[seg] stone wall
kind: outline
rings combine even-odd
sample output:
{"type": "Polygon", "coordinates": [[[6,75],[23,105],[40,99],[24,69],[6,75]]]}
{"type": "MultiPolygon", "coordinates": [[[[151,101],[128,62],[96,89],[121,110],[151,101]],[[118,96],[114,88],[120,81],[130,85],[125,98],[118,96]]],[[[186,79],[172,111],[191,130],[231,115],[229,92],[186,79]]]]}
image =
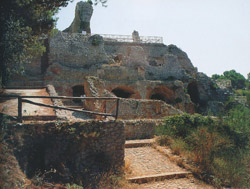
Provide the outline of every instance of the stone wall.
{"type": "Polygon", "coordinates": [[[44,123],[11,125],[6,129],[5,141],[8,145],[9,152],[14,159],[16,159],[19,168],[27,177],[29,179],[42,174],[44,175],[46,180],[65,183],[76,183],[80,185],[84,185],[84,180],[95,179],[102,173],[106,173],[112,170],[114,172],[120,171],[124,164],[124,146],[125,142],[124,127],[124,123],[120,122],[104,121],[91,121],[87,122],[82,122],[70,123],[66,122],[44,123]],[[43,174],[51,170],[54,170],[48,174],[47,174],[43,174]]]}
{"type": "Polygon", "coordinates": [[[127,120],[123,121],[125,125],[125,135],[127,140],[136,139],[146,139],[153,138],[155,134],[155,130],[156,126],[163,123],[165,121],[162,119],[142,119],[140,120],[127,120]]]}
{"type": "MultiPolygon", "coordinates": [[[[115,97],[114,90],[117,89],[126,93],[132,94],[126,98],[122,98],[121,103],[121,107],[119,110],[120,114],[120,118],[126,117],[126,119],[139,118],[146,118],[150,114],[150,118],[155,115],[157,118],[166,116],[169,113],[164,113],[165,109],[167,111],[176,108],[182,111],[185,111],[190,113],[194,113],[194,106],[190,99],[189,95],[185,95],[183,83],[180,81],[150,81],[145,80],[139,81],[105,81],[100,79],[96,77],[86,77],[85,80],[84,85],[86,96],[91,97],[96,97],[100,96],[107,97],[115,97]],[[157,99],[162,101],[153,101],[154,95],[162,97],[164,99],[157,99]],[[154,110],[158,111],[154,113],[149,113],[154,110]],[[139,108],[135,113],[135,107],[139,108]],[[171,106],[167,105],[166,103],[170,104],[171,106]],[[133,104],[137,104],[136,106],[133,104]],[[158,115],[162,113],[162,115],[158,115]]],[[[90,110],[100,111],[103,106],[104,101],[100,102],[89,101],[84,105],[90,110]]],[[[109,102],[107,108],[113,107],[114,102],[109,102]]]]}
{"type": "Polygon", "coordinates": [[[97,75],[97,70],[104,64],[108,64],[108,57],[104,50],[104,46],[103,39],[99,36],[85,36],[81,34],[77,33],[66,33],[60,32],[49,40],[49,51],[48,55],[49,65],[44,76],[45,83],[53,85],[60,96],[61,95],[72,96],[72,87],[78,85],[83,85],[84,77],[92,75],[95,76],[97,75]]]}
{"type": "MultiPolygon", "coordinates": [[[[132,99],[122,99],[120,100],[119,109],[119,113],[118,118],[123,119],[146,119],[144,118],[151,119],[158,119],[162,118],[166,116],[174,115],[183,113],[183,112],[179,110],[174,108],[174,107],[159,100],[146,100],[140,99],[142,100],[132,99]]],[[[112,104],[107,103],[107,109],[110,109],[112,106],[112,104]]]]}

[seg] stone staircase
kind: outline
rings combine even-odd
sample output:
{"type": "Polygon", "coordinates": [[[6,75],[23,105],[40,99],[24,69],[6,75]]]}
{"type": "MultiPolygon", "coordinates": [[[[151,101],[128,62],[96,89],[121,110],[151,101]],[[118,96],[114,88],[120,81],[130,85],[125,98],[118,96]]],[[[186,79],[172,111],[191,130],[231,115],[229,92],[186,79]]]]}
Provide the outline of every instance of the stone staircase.
{"type": "Polygon", "coordinates": [[[158,149],[154,139],[140,139],[138,140],[127,140],[125,144],[125,172],[126,178],[128,182],[133,183],[139,188],[151,189],[158,188],[156,189],[177,188],[214,188],[204,183],[204,182],[197,179],[193,176],[192,172],[186,170],[170,160],[170,157],[156,149],[158,149]]]}
{"type": "Polygon", "coordinates": [[[168,157],[165,156],[151,146],[154,142],[154,139],[146,139],[142,140],[130,140],[126,141],[125,146],[125,161],[129,164],[130,170],[126,172],[126,177],[129,182],[136,183],[145,183],[167,179],[188,177],[193,174],[178,166],[174,163],[170,161],[168,157]]]}

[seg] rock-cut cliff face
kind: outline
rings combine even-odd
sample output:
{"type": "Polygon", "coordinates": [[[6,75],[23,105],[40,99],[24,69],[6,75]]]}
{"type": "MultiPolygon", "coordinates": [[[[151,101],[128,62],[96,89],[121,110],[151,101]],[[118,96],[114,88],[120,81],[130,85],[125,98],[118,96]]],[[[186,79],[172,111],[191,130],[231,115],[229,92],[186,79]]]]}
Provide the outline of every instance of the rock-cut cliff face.
{"type": "Polygon", "coordinates": [[[60,95],[74,96],[82,94],[89,90],[87,87],[90,81],[89,76],[94,77],[101,83],[96,82],[96,91],[105,91],[105,93],[98,93],[93,96],[117,96],[122,98],[154,100],[160,100],[182,111],[192,113],[196,112],[205,113],[209,111],[213,113],[217,112],[226,98],[225,91],[220,90],[212,80],[204,74],[198,72],[191,62],[186,53],[174,45],[166,45],[162,43],[142,43],[138,32],[136,32],[136,41],[132,36],[133,42],[121,42],[117,39],[104,38],[99,35],[90,36],[90,20],[93,12],[93,8],[91,4],[87,2],[78,2],[76,8],[75,13],[75,17],[70,27],[63,32],[59,32],[45,41],[47,50],[39,63],[39,58],[34,60],[32,64],[26,66],[27,73],[27,77],[41,74],[39,77],[44,79],[44,84],[52,84],[60,95]]]}
{"type": "Polygon", "coordinates": [[[218,102],[224,100],[224,96],[220,93],[219,89],[216,89],[212,80],[204,74],[197,72],[197,70],[192,64],[186,53],[174,45],[168,45],[153,43],[148,44],[144,43],[138,43],[114,42],[106,41],[100,35],[88,36],[77,33],[70,33],[60,32],[49,40],[48,65],[45,75],[46,84],[50,84],[54,85],[59,94],[72,96],[74,92],[73,89],[76,86],[83,86],[87,76],[93,76],[101,79],[104,84],[98,86],[108,91],[110,94],[125,98],[161,100],[181,110],[192,113],[197,112],[217,111],[217,107],[222,105],[218,102]],[[179,83],[177,87],[174,83],[179,83]],[[127,96],[123,94],[132,94],[127,96]],[[118,89],[119,93],[115,93],[118,89]]]}

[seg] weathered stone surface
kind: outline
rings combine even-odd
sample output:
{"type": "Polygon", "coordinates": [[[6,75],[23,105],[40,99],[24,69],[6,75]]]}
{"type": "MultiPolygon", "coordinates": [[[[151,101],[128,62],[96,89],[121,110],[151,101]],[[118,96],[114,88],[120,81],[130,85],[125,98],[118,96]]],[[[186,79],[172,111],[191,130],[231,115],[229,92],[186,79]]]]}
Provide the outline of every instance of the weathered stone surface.
{"type": "MultiPolygon", "coordinates": [[[[183,112],[175,108],[174,107],[159,100],[152,100],[132,99],[122,99],[120,100],[119,109],[119,113],[118,118],[123,119],[146,119],[144,118],[153,119],[157,119],[162,118],[166,116],[175,115],[183,113],[183,112]]],[[[112,104],[107,103],[107,109],[111,108],[112,104]]]]}
{"type": "Polygon", "coordinates": [[[167,52],[176,56],[177,56],[179,63],[179,64],[182,68],[186,72],[192,76],[197,72],[197,69],[195,69],[191,62],[186,53],[176,46],[174,45],[169,45],[167,48],[167,52]]]}
{"type": "Polygon", "coordinates": [[[91,33],[90,24],[91,17],[93,13],[93,8],[91,4],[87,2],[81,2],[83,1],[79,2],[78,2],[75,9],[75,17],[73,21],[70,26],[66,29],[65,28],[64,32],[77,33],[82,33],[82,31],[84,31],[88,33],[91,33]]]}
{"type": "Polygon", "coordinates": [[[216,82],[217,86],[221,88],[221,89],[225,89],[232,90],[232,85],[231,80],[227,80],[223,79],[222,80],[218,79],[214,82],[216,82]]]}
{"type": "MultiPolygon", "coordinates": [[[[110,92],[116,87],[129,88],[134,91],[133,98],[149,99],[150,95],[148,91],[152,90],[156,87],[151,80],[165,82],[175,88],[175,97],[169,103],[182,110],[192,113],[196,111],[201,112],[207,111],[209,99],[213,101],[219,96],[214,88],[211,79],[196,70],[192,65],[185,52],[172,45],[167,46],[159,44],[143,44],[133,43],[103,42],[100,37],[96,36],[89,37],[83,37],[79,34],[68,34],[62,33],[50,40],[50,52],[49,56],[50,64],[46,74],[49,78],[46,83],[55,85],[56,90],[62,95],[72,95],[71,88],[75,85],[83,84],[85,76],[97,76],[103,80],[103,84],[97,87],[104,88],[110,92]],[[182,87],[177,87],[172,84],[177,80],[181,80],[183,83],[182,87]],[[197,87],[188,90],[188,86],[192,83],[197,87]],[[73,47],[74,52],[70,53],[72,51],[70,47],[67,43],[73,47]],[[113,61],[109,60],[110,57],[114,57],[113,61]],[[181,102],[178,103],[172,102],[176,100],[181,102]],[[77,46],[79,46],[80,51],[77,51],[77,46]],[[185,90],[189,92],[185,96],[185,90]],[[191,95],[190,99],[187,95],[191,95]],[[65,41],[62,40],[64,36],[65,41]],[[64,78],[70,78],[68,80],[64,78]]],[[[164,96],[168,96],[168,92],[164,91],[164,96]]],[[[103,94],[99,92],[99,97],[103,94]]]]}
{"type": "MultiPolygon", "coordinates": [[[[117,95],[113,92],[116,90],[120,90],[118,91],[126,93],[130,96],[124,97],[126,96],[117,96],[120,97],[132,99],[157,99],[153,96],[159,96],[158,99],[174,106],[174,107],[184,111],[188,110],[189,113],[195,113],[192,109],[192,103],[189,96],[185,94],[184,89],[184,84],[180,81],[171,82],[153,81],[140,80],[135,82],[133,81],[110,81],[102,80],[98,78],[94,77],[86,77],[84,82],[85,92],[87,96],[91,96],[95,97],[99,95],[100,96],[106,96],[108,97],[117,95]]],[[[91,109],[94,109],[93,105],[94,104],[90,105],[91,109]]],[[[103,105],[98,105],[101,107],[103,105]]]]}
{"type": "Polygon", "coordinates": [[[137,139],[142,139],[153,138],[155,134],[155,130],[156,126],[163,123],[164,122],[163,119],[158,119],[160,120],[154,119],[142,119],[138,120],[125,120],[123,121],[125,125],[125,134],[126,140],[137,139]]]}
{"type": "Polygon", "coordinates": [[[122,61],[122,65],[125,65],[131,67],[137,67],[142,66],[144,67],[149,64],[146,58],[146,55],[142,47],[138,46],[133,46],[129,48],[128,47],[126,54],[124,54],[122,61]]]}
{"type": "Polygon", "coordinates": [[[5,163],[13,165],[12,167],[20,174],[19,178],[13,183],[14,188],[22,188],[28,178],[36,177],[38,172],[44,176],[47,181],[56,181],[62,183],[76,183],[85,186],[85,180],[88,179],[88,184],[94,184],[94,182],[90,183],[92,178],[94,180],[103,173],[108,174],[111,170],[118,171],[124,166],[124,146],[125,142],[124,127],[124,123],[120,122],[94,121],[90,121],[88,122],[79,122],[71,123],[65,122],[47,123],[43,123],[16,125],[9,125],[5,137],[5,145],[8,150],[8,153],[0,155],[6,156],[6,162],[0,162],[0,164],[5,163]],[[48,174],[47,173],[51,170],[55,170],[48,174]],[[21,183],[19,179],[23,179],[21,183]]]}
{"type": "MultiPolygon", "coordinates": [[[[129,98],[121,98],[119,106],[119,114],[118,118],[124,119],[128,119],[155,118],[153,119],[161,118],[165,116],[173,115],[182,113],[183,112],[174,108],[174,107],[159,100],[158,101],[154,100],[133,99],[133,95],[129,98]]],[[[115,82],[113,87],[112,82],[108,83],[95,77],[86,77],[84,84],[86,96],[94,97],[101,96],[111,97],[115,97],[114,93],[111,93],[116,89],[120,89],[122,93],[123,89],[124,90],[134,95],[134,98],[141,98],[139,91],[135,91],[132,86],[129,90],[129,85],[118,86],[115,82]]],[[[115,114],[116,109],[114,107],[116,103],[116,100],[104,102],[106,101],[89,101],[85,102],[85,106],[90,110],[99,112],[103,112],[106,105],[106,111],[115,114]]],[[[169,93],[170,97],[175,101],[174,92],[169,93]]],[[[145,87],[145,81],[143,84],[138,82],[138,86],[145,87]]],[[[159,90],[163,89],[160,86],[159,90]]]]}
{"type": "Polygon", "coordinates": [[[108,65],[104,65],[99,69],[97,71],[97,76],[102,79],[109,81],[118,81],[116,80],[123,81],[121,80],[127,81],[145,80],[145,76],[144,72],[141,72],[141,68],[140,67],[128,69],[128,68],[129,67],[116,65],[112,66],[108,65]]]}
{"type": "MultiPolygon", "coordinates": [[[[116,88],[119,90],[125,90],[129,93],[130,98],[141,99],[150,99],[152,95],[153,90],[159,98],[179,109],[191,113],[197,112],[201,113],[208,112],[210,108],[214,109],[215,105],[209,106],[214,103],[207,103],[210,101],[217,101],[224,102],[226,98],[230,93],[225,89],[216,88],[214,82],[204,74],[197,72],[197,70],[192,64],[186,53],[174,45],[154,44],[155,43],[147,44],[136,42],[130,43],[126,42],[104,41],[102,37],[97,35],[91,36],[85,36],[78,33],[66,33],[60,32],[51,38],[48,43],[48,50],[47,55],[48,63],[42,65],[47,65],[46,70],[44,74],[45,84],[50,84],[54,86],[59,95],[64,95],[73,96],[73,87],[79,85],[83,85],[86,76],[92,76],[99,77],[103,84],[98,86],[101,90],[106,89],[105,93],[109,93],[116,88]],[[156,84],[168,87],[170,90],[159,90],[157,93],[156,84]],[[182,82],[181,86],[174,85],[175,81],[182,82]],[[172,90],[174,92],[173,98],[168,98],[172,90]]],[[[33,69],[35,74],[39,68],[31,68],[31,73],[33,69]]],[[[103,96],[102,92],[97,95],[103,96]]],[[[86,86],[84,90],[88,90],[86,86]]]]}
{"type": "Polygon", "coordinates": [[[181,50],[175,46],[171,45],[167,46],[163,44],[143,44],[133,43],[105,42],[105,50],[107,54],[114,56],[122,53],[123,57],[122,65],[129,66],[131,67],[131,63],[135,67],[142,66],[145,70],[145,78],[148,80],[168,80],[169,78],[178,79],[188,79],[194,77],[192,74],[196,73],[197,71],[193,66],[186,53],[181,50]],[[135,52],[132,54],[129,52],[135,52]]]}
{"type": "Polygon", "coordinates": [[[60,32],[54,36],[50,41],[50,47],[49,45],[50,50],[49,57],[49,65],[53,65],[54,63],[58,63],[64,66],[71,68],[81,68],[88,69],[94,65],[96,66],[101,64],[108,63],[108,58],[104,50],[104,46],[102,37],[93,36],[89,37],[79,34],[74,33],[72,34],[60,32]],[[98,40],[98,44],[93,44],[93,39],[98,40]]]}

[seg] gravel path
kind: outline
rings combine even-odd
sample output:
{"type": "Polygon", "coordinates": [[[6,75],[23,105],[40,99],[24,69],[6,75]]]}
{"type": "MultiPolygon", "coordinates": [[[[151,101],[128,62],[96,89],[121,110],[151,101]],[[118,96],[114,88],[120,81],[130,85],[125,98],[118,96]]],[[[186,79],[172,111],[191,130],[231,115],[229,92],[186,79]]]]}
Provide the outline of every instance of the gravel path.
{"type": "MultiPolygon", "coordinates": [[[[55,115],[55,111],[51,108],[29,104],[27,103],[23,103],[22,106],[22,110],[23,116],[51,116],[55,115]]],[[[8,89],[4,90],[4,95],[33,96],[49,96],[45,88],[42,89],[8,89]]],[[[18,102],[17,98],[5,99],[4,97],[0,102],[0,112],[3,113],[13,116],[17,116],[18,114],[18,110],[17,105],[18,107],[18,102]]],[[[44,99],[34,98],[29,98],[31,99],[26,99],[34,102],[41,103],[51,105],[53,105],[52,101],[48,98],[47,99],[43,98],[44,99]]]]}

